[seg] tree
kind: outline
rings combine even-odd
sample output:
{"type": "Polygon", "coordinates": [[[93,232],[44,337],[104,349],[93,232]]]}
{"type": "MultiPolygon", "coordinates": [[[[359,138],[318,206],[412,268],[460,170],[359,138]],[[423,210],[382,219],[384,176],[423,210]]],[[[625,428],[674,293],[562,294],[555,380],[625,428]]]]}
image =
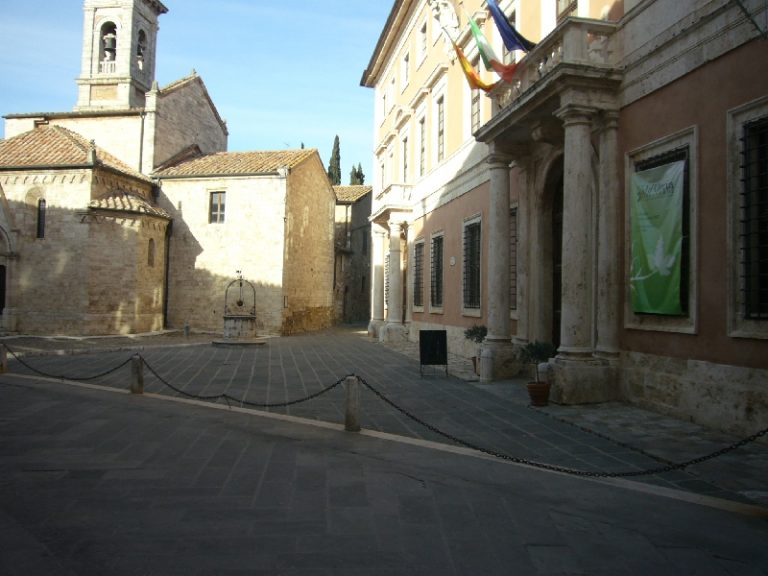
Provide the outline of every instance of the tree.
{"type": "Polygon", "coordinates": [[[341,185],[340,149],[339,138],[336,134],[334,141],[332,152],[328,169],[328,177],[332,185],[341,185]]]}
{"type": "Polygon", "coordinates": [[[362,169],[360,162],[357,167],[353,167],[350,174],[350,185],[364,185],[365,176],[362,169]]]}

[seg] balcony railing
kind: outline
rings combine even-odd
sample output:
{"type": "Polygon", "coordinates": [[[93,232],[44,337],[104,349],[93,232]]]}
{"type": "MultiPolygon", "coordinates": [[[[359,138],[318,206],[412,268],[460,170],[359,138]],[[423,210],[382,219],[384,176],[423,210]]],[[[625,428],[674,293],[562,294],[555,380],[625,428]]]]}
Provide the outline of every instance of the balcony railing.
{"type": "Polygon", "coordinates": [[[400,184],[390,184],[383,189],[373,200],[372,212],[375,212],[385,207],[398,208],[406,207],[410,205],[412,201],[412,185],[400,184]]]}
{"type": "Polygon", "coordinates": [[[117,69],[117,61],[105,61],[107,60],[99,62],[99,74],[115,74],[117,69]]]}
{"type": "Polygon", "coordinates": [[[615,23],[598,20],[575,18],[567,18],[549,35],[521,60],[511,83],[501,82],[491,94],[494,102],[494,114],[511,105],[527,93],[546,82],[558,68],[564,65],[574,65],[604,70],[615,68],[619,58],[618,42],[615,23]]]}

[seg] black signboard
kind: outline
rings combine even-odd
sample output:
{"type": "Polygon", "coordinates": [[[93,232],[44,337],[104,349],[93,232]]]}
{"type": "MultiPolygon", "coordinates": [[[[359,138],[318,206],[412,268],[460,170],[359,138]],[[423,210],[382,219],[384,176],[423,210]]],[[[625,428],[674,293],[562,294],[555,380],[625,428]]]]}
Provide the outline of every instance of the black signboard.
{"type": "Polygon", "coordinates": [[[423,366],[432,365],[445,365],[447,375],[447,334],[445,330],[419,330],[419,345],[421,369],[423,375],[423,366]]]}

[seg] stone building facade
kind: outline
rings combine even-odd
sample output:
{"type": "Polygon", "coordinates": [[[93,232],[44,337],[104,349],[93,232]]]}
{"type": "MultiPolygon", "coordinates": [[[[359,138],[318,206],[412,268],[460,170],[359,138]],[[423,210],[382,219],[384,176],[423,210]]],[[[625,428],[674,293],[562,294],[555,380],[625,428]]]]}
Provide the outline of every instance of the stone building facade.
{"type": "MultiPolygon", "coordinates": [[[[503,51],[501,37],[484,0],[465,1],[461,13],[450,14],[450,3],[421,0],[396,0],[361,83],[375,90],[376,153],[374,163],[371,331],[381,338],[418,338],[419,328],[446,328],[451,352],[468,355],[462,331],[474,323],[488,326],[482,353],[481,379],[501,379],[521,369],[517,353],[526,342],[547,340],[559,346],[557,356],[548,363],[555,402],[572,403],[624,399],[724,429],[753,432],[768,417],[768,279],[764,235],[768,222],[760,208],[765,200],[766,142],[768,78],[760,23],[766,20],[765,2],[651,0],[581,1],[502,0],[497,3],[524,36],[538,43],[529,53],[503,51]],[[681,170],[673,186],[680,205],[674,212],[680,230],[674,248],[659,241],[648,249],[649,273],[640,271],[640,243],[649,229],[660,234],[660,224],[632,227],[643,215],[638,181],[672,170],[681,170]],[[482,66],[467,20],[470,14],[508,64],[518,62],[511,82],[500,81],[488,95],[470,88],[442,28],[448,29],[471,63],[482,66]],[[649,276],[664,277],[677,305],[673,311],[639,305],[638,284],[649,276]]],[[[499,79],[483,69],[479,73],[489,84],[499,79]]]]}
{"type": "Polygon", "coordinates": [[[336,196],[335,227],[334,309],[336,321],[343,323],[368,322],[370,309],[370,251],[369,246],[371,225],[368,219],[371,211],[371,186],[358,185],[334,186],[336,196]]]}
{"type": "Polygon", "coordinates": [[[82,62],[77,104],[73,112],[5,115],[6,140],[0,141],[0,236],[4,245],[0,260],[0,296],[3,330],[28,333],[83,334],[133,333],[183,327],[214,332],[223,331],[225,289],[237,276],[257,287],[256,326],[259,333],[286,334],[325,327],[332,322],[334,194],[316,150],[227,153],[227,130],[201,78],[195,73],[161,89],[154,78],[159,17],[168,10],[159,0],[85,0],[82,62]]]}

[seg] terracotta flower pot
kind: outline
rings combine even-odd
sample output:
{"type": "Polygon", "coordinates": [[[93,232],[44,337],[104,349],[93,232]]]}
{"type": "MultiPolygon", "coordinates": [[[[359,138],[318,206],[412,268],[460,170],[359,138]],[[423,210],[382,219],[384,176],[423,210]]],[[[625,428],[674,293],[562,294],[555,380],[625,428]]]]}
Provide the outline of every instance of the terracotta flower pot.
{"type": "Polygon", "coordinates": [[[528,382],[527,387],[532,406],[547,406],[550,392],[550,384],[547,382],[528,382]]]}

